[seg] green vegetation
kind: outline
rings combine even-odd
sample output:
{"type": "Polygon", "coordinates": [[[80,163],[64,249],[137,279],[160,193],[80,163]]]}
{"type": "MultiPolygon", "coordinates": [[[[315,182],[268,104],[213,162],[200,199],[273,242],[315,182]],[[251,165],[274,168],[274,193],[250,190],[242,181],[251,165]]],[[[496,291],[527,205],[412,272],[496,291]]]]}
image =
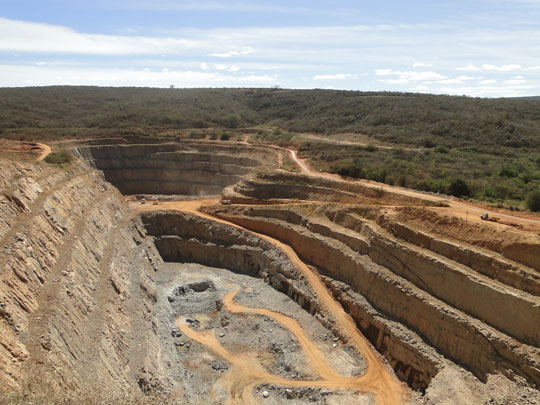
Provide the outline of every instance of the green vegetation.
{"type": "Polygon", "coordinates": [[[60,150],[60,151],[53,152],[46,156],[44,160],[46,163],[53,164],[60,166],[63,166],[71,163],[73,158],[73,157],[68,151],[64,150],[60,150]]]}
{"type": "Polygon", "coordinates": [[[296,144],[302,156],[309,157],[315,167],[348,176],[365,178],[412,188],[479,199],[496,203],[525,204],[528,195],[540,188],[540,98],[508,99],[489,99],[397,93],[320,90],[250,89],[175,89],[64,87],[0,89],[0,132],[4,138],[27,140],[91,137],[120,137],[143,138],[188,136],[195,139],[203,138],[220,139],[250,132],[260,141],[285,146],[296,144]],[[361,134],[369,140],[367,146],[341,146],[324,142],[302,141],[297,133],[316,133],[329,136],[340,133],[361,134]],[[394,146],[390,149],[376,148],[380,144],[394,146]]]}
{"type": "Polygon", "coordinates": [[[526,201],[527,206],[531,211],[536,212],[540,212],[540,189],[538,189],[528,194],[526,201]]]}
{"type": "Polygon", "coordinates": [[[299,147],[300,156],[310,157],[311,164],[317,168],[344,176],[367,179],[414,189],[482,200],[499,204],[505,202],[519,205],[520,201],[524,202],[528,194],[540,187],[540,166],[537,162],[538,153],[531,151],[519,151],[501,148],[499,152],[485,153],[476,148],[453,148],[446,153],[437,153],[432,149],[422,149],[418,150],[401,148],[381,149],[371,152],[360,146],[344,146],[322,142],[306,142],[299,147]]]}

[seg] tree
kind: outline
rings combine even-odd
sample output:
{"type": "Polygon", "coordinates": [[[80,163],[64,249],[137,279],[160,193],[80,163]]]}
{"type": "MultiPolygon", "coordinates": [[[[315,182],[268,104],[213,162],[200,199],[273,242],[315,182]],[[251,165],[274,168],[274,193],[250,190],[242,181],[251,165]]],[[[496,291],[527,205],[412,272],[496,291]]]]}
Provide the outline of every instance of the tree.
{"type": "Polygon", "coordinates": [[[540,212],[540,189],[530,192],[526,199],[526,204],[529,209],[530,210],[534,212],[540,212]]]}
{"type": "Polygon", "coordinates": [[[452,181],[448,187],[447,193],[454,196],[459,197],[470,196],[470,189],[468,185],[464,180],[460,179],[456,179],[452,181]]]}

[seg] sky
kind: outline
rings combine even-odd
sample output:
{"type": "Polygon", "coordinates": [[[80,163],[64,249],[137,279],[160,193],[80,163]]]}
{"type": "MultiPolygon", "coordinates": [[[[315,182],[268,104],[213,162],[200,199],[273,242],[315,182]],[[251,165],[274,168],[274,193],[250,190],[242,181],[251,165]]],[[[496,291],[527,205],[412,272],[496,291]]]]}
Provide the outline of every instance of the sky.
{"type": "Polygon", "coordinates": [[[313,88],[376,91],[394,91],[491,97],[540,96],[540,0],[458,0],[324,1],[310,0],[239,1],[109,0],[0,0],[0,87],[71,85],[174,87],[256,87],[313,88]]]}

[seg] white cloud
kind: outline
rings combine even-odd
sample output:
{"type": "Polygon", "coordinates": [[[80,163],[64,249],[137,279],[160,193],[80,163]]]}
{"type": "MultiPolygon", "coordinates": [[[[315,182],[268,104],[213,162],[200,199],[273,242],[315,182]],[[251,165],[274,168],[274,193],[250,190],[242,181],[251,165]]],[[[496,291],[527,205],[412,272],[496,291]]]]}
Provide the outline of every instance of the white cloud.
{"type": "Polygon", "coordinates": [[[413,65],[413,67],[433,67],[433,65],[431,64],[427,64],[420,62],[415,62],[413,65]]]}
{"type": "Polygon", "coordinates": [[[200,65],[200,68],[203,70],[208,70],[209,68],[208,63],[204,62],[203,61],[200,65]]]}
{"type": "Polygon", "coordinates": [[[378,80],[379,82],[391,84],[409,84],[410,82],[408,79],[404,78],[400,78],[398,79],[384,79],[378,80]]]}
{"type": "Polygon", "coordinates": [[[483,78],[481,77],[476,77],[464,75],[461,75],[456,78],[461,81],[474,80],[479,80],[483,78]]]}
{"type": "Polygon", "coordinates": [[[481,71],[482,69],[474,65],[470,64],[466,65],[468,66],[460,67],[456,68],[456,70],[461,71],[481,71]]]}
{"type": "Polygon", "coordinates": [[[240,70],[239,66],[233,65],[219,64],[215,64],[214,66],[216,70],[224,70],[230,72],[236,72],[240,70]]]}
{"type": "Polygon", "coordinates": [[[463,81],[455,78],[453,79],[449,79],[439,80],[434,83],[441,84],[461,84],[462,82],[463,81]]]}
{"type": "Polygon", "coordinates": [[[178,87],[228,87],[259,86],[263,87],[277,84],[279,77],[264,75],[232,75],[227,72],[214,72],[187,70],[183,71],[156,71],[121,69],[101,69],[73,67],[56,67],[28,65],[0,65],[0,86],[20,86],[35,85],[40,86],[66,84],[71,85],[125,86],[169,87],[172,83],[178,87]],[[31,77],[31,84],[26,81],[31,77]]]}
{"type": "Polygon", "coordinates": [[[5,19],[0,16],[0,51],[83,54],[104,55],[155,54],[161,54],[165,52],[178,52],[184,50],[197,48],[200,44],[197,40],[177,38],[122,36],[79,33],[70,28],[62,26],[5,19]]]}
{"type": "Polygon", "coordinates": [[[504,81],[504,84],[511,85],[521,84],[526,82],[526,80],[516,79],[509,79],[504,81]]]}
{"type": "Polygon", "coordinates": [[[251,54],[254,50],[251,48],[247,48],[246,50],[240,51],[230,51],[222,53],[212,53],[207,56],[210,56],[224,58],[228,58],[238,56],[242,56],[251,54]]]}
{"type": "Polygon", "coordinates": [[[348,74],[329,74],[325,75],[315,75],[312,80],[338,80],[351,79],[356,78],[356,75],[348,74]]]}
{"type": "Polygon", "coordinates": [[[484,85],[482,86],[452,87],[444,87],[439,89],[438,92],[445,94],[459,95],[466,94],[471,96],[486,97],[514,97],[532,95],[531,91],[533,88],[532,86],[518,85],[492,86],[484,85]]]}
{"type": "Polygon", "coordinates": [[[386,76],[396,74],[396,72],[391,69],[375,69],[375,74],[378,76],[386,76]]]}
{"type": "Polygon", "coordinates": [[[484,70],[491,71],[507,71],[522,70],[522,69],[521,65],[517,64],[510,64],[498,66],[489,64],[483,64],[482,67],[484,70]]]}
{"type": "Polygon", "coordinates": [[[412,82],[419,81],[442,80],[448,79],[445,75],[440,74],[436,72],[430,71],[419,72],[415,71],[400,71],[389,69],[375,69],[375,74],[378,76],[393,76],[391,75],[399,76],[399,79],[379,80],[380,82],[393,83],[395,84],[412,82]]]}
{"type": "Polygon", "coordinates": [[[480,81],[480,84],[486,85],[491,84],[493,84],[497,82],[498,81],[491,79],[486,80],[480,81]]]}
{"type": "Polygon", "coordinates": [[[422,85],[418,86],[409,88],[409,91],[418,92],[428,92],[430,89],[430,87],[422,85]]]}

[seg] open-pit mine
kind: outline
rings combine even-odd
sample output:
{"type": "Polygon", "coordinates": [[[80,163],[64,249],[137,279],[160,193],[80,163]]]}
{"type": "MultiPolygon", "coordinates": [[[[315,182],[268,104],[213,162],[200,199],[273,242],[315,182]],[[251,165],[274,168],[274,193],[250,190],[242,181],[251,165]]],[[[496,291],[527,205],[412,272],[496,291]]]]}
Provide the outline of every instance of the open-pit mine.
{"type": "Polygon", "coordinates": [[[540,219],[501,211],[507,223],[482,222],[479,215],[488,209],[454,199],[313,172],[292,150],[244,141],[172,140],[151,144],[121,139],[102,139],[50,145],[70,149],[76,160],[66,167],[28,161],[0,160],[0,197],[0,361],[1,403],[135,403],[238,404],[317,403],[340,404],[540,404],[540,219]]]}

